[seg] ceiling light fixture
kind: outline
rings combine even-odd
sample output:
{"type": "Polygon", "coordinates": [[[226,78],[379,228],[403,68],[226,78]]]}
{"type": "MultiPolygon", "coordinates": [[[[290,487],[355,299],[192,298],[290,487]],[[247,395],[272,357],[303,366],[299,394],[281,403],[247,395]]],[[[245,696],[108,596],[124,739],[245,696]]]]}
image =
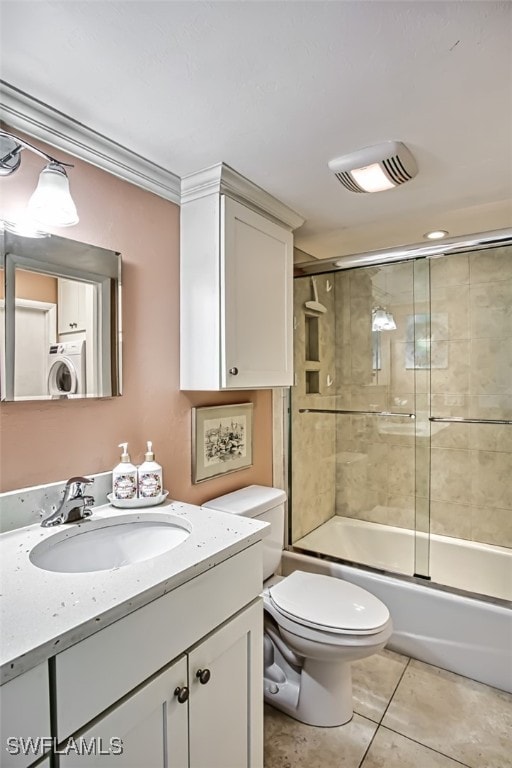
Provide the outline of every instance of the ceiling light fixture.
{"type": "Polygon", "coordinates": [[[79,220],[76,207],[69,191],[69,182],[65,168],[74,166],[57,160],[31,144],[5,131],[0,131],[0,176],[8,176],[17,171],[21,162],[21,153],[22,149],[28,149],[46,159],[48,163],[40,174],[38,184],[28,203],[27,212],[30,218],[44,226],[59,227],[65,227],[75,225],[79,220]]]}
{"type": "Polygon", "coordinates": [[[427,239],[434,240],[441,239],[445,237],[449,234],[449,232],[444,230],[433,230],[435,231],[430,231],[426,233],[425,233],[423,237],[427,239]]]}
{"type": "Polygon", "coordinates": [[[375,192],[382,191],[396,187],[410,180],[416,176],[418,171],[415,160],[411,152],[402,142],[390,141],[359,150],[350,154],[329,161],[328,166],[345,188],[353,192],[375,192]]]}

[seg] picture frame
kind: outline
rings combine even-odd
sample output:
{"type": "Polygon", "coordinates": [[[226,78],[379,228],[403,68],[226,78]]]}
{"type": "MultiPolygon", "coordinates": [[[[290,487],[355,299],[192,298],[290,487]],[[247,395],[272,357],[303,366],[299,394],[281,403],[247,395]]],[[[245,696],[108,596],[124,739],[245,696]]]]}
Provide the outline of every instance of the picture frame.
{"type": "Polygon", "coordinates": [[[229,473],[250,467],[253,463],[253,402],[229,405],[200,407],[192,408],[192,482],[196,484],[229,473]]]}
{"type": "Polygon", "coordinates": [[[448,345],[446,341],[449,337],[448,332],[448,315],[444,313],[421,314],[407,315],[406,322],[405,369],[425,370],[437,368],[448,368],[448,345]]]}

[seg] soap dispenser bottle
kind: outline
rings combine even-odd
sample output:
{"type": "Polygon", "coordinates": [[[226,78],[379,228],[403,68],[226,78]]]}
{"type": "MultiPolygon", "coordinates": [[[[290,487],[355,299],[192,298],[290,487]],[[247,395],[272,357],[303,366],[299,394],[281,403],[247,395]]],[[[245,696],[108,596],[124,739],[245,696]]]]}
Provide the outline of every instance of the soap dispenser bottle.
{"type": "Polygon", "coordinates": [[[129,443],[122,443],[118,445],[123,449],[121,456],[120,462],[113,470],[113,495],[115,499],[123,500],[137,498],[137,469],[135,465],[131,463],[130,457],[127,450],[129,443]]]}
{"type": "Polygon", "coordinates": [[[138,478],[139,496],[142,498],[148,498],[159,497],[163,491],[162,470],[161,465],[156,462],[152,446],[152,441],[147,441],[147,451],[145,454],[145,461],[138,467],[138,478]]]}

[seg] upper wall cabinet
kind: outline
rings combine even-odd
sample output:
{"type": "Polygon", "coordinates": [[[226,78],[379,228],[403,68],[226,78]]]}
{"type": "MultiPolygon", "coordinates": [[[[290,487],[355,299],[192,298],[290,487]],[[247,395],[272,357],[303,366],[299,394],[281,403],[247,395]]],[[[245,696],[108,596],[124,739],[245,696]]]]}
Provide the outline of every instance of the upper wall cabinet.
{"type": "Polygon", "coordinates": [[[292,385],[292,326],[293,230],[304,221],[298,215],[225,165],[221,164],[182,179],[181,232],[181,388],[185,390],[234,390],[288,386],[292,385]]]}

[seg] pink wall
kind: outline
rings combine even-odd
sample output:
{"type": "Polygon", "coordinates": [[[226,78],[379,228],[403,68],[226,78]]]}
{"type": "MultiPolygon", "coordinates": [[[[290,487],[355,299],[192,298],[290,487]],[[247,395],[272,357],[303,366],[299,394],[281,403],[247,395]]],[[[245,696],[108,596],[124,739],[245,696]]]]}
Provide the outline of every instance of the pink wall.
{"type": "MultiPolygon", "coordinates": [[[[272,485],[272,432],[270,391],[223,393],[183,393],[179,391],[179,207],[64,153],[29,139],[51,154],[76,165],[69,172],[71,190],[80,216],[79,225],[67,229],[55,230],[56,234],[121,252],[123,268],[123,396],[113,399],[1,403],[0,408],[0,489],[4,491],[111,469],[118,461],[118,442],[128,441],[132,460],[142,462],[146,439],[152,439],[157,459],[164,468],[164,483],[172,498],[197,503],[252,483],[272,485]],[[253,467],[196,485],[191,484],[191,406],[254,402],[253,467]]],[[[21,168],[13,176],[0,179],[0,215],[8,220],[14,217],[16,208],[22,208],[35,187],[44,160],[24,150],[21,168]]]]}

